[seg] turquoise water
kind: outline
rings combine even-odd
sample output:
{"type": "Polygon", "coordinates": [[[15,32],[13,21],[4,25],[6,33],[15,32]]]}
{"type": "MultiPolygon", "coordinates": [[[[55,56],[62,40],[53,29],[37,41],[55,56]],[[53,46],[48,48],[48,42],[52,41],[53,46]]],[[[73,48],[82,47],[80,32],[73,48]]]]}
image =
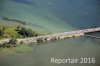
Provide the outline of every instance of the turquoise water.
{"type": "MultiPolygon", "coordinates": [[[[24,0],[24,3],[23,0],[2,0],[2,7],[0,13],[0,17],[8,17],[26,21],[33,24],[42,26],[42,28],[36,27],[32,27],[34,28],[41,31],[57,32],[70,31],[78,29],[87,28],[96,26],[100,26],[100,1],[98,0],[60,0],[24,0]]],[[[87,37],[79,37],[81,38],[77,38],[67,39],[55,41],[43,43],[36,45],[32,45],[29,47],[33,49],[33,52],[27,53],[18,53],[14,55],[4,57],[0,57],[0,66],[100,66],[100,39],[98,39],[87,37]],[[52,57],[57,58],[95,58],[96,62],[95,64],[78,64],[80,63],[74,64],[54,64],[50,61],[52,57]]],[[[96,36],[100,36],[100,32],[98,35],[97,33],[96,36]]],[[[96,35],[95,34],[91,34],[94,35],[96,35]]]]}
{"type": "Polygon", "coordinates": [[[87,28],[95,26],[100,26],[100,1],[98,0],[77,0],[71,1],[73,0],[66,0],[60,1],[62,0],[2,0],[1,3],[0,17],[5,17],[14,18],[19,20],[23,20],[24,21],[29,22],[36,25],[42,26],[42,28],[38,27],[32,27],[35,28],[39,30],[41,29],[41,31],[45,30],[53,32],[58,32],[69,31],[82,28],[87,28]],[[53,29],[55,30],[52,30],[53,29]]]}
{"type": "MultiPolygon", "coordinates": [[[[37,30],[41,31],[56,32],[61,32],[68,31],[76,29],[71,26],[65,23],[64,22],[62,19],[60,19],[53,14],[51,10],[52,9],[48,7],[50,6],[47,7],[47,4],[44,4],[46,0],[43,0],[43,2],[39,1],[36,2],[37,5],[31,5],[33,6],[26,4],[14,1],[13,1],[7,0],[9,1],[6,1],[2,7],[4,9],[1,9],[0,14],[1,17],[7,17],[16,19],[28,22],[33,24],[34,25],[38,25],[42,27],[34,26],[36,27],[32,26],[32,27],[37,30]],[[66,29],[67,28],[69,29],[66,29]]],[[[46,3],[48,3],[47,1],[46,3]]]]}

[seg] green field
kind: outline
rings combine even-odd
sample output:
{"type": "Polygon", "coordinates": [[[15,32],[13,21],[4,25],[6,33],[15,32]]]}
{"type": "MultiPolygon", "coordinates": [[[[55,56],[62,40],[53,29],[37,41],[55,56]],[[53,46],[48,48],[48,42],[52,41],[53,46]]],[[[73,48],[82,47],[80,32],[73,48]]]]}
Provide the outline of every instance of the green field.
{"type": "Polygon", "coordinates": [[[4,29],[4,34],[1,36],[0,37],[2,38],[5,37],[3,38],[8,38],[20,36],[20,37],[22,36],[15,31],[15,30],[17,26],[8,26],[0,25],[0,27],[1,31],[3,27],[4,29]]]}

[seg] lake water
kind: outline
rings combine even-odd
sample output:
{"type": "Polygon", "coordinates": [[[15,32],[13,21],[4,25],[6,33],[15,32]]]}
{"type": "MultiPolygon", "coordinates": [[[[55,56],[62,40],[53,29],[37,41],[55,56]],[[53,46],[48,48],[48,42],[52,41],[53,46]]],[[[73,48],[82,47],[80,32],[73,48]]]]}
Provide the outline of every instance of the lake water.
{"type": "MultiPolygon", "coordinates": [[[[34,50],[30,53],[18,53],[14,55],[3,57],[1,58],[0,56],[0,66],[100,66],[100,39],[98,39],[87,37],[81,37],[79,38],[74,38],[61,40],[49,42],[42,43],[39,45],[32,45],[29,47],[33,49],[34,50]],[[95,58],[96,62],[95,64],[79,64],[81,63],[73,64],[66,64],[68,63],[62,64],[57,64],[51,63],[51,58],[70,58],[95,58]]],[[[58,32],[65,31],[73,30],[73,28],[77,29],[93,27],[94,26],[100,26],[100,0],[42,0],[34,0],[34,2],[39,4],[39,6],[35,5],[35,8],[43,9],[48,8],[48,11],[50,8],[50,14],[47,14],[47,11],[43,10],[43,12],[41,11],[43,14],[38,14],[41,15],[46,19],[48,20],[42,20],[42,21],[43,23],[38,23],[41,24],[43,26],[48,25],[45,27],[49,29],[48,30],[54,31],[58,32]],[[52,18],[51,18],[52,16],[50,15],[51,13],[56,17],[52,18]],[[53,20],[53,21],[49,23],[48,19],[49,20],[53,20]],[[62,24],[59,22],[63,21],[63,23],[62,24]],[[48,21],[48,23],[47,23],[43,21],[48,21]],[[45,16],[45,15],[49,15],[50,16],[45,16]],[[59,21],[57,24],[57,20],[59,21]],[[61,29],[59,28],[57,27],[61,27],[61,29]],[[59,20],[60,18],[61,20],[61,21],[59,20]],[[55,25],[58,24],[60,25],[55,25]],[[52,25],[53,27],[50,26],[52,25]],[[53,23],[54,21],[54,25],[53,23]],[[46,7],[43,7],[44,6],[46,7]]],[[[29,13],[28,17],[32,18],[32,15],[30,14],[29,13]]],[[[40,19],[43,19],[38,16],[36,16],[37,12],[35,15],[35,16],[40,18],[40,19]]],[[[24,17],[21,14],[20,19],[24,17]]],[[[10,14],[3,14],[7,16],[10,14]]],[[[26,11],[24,14],[25,17],[26,13],[26,11]]],[[[22,2],[24,0],[20,1],[22,4],[22,2]]],[[[18,14],[13,13],[18,16],[18,14]]],[[[96,35],[99,36],[100,36],[100,34],[96,35]]],[[[23,3],[25,4],[27,3],[25,2],[23,3]]],[[[12,16],[13,15],[9,16],[12,17],[12,16]]],[[[30,22],[32,20],[31,18],[30,22]]],[[[37,21],[39,19],[35,20],[37,21]]],[[[30,1],[32,0],[28,0],[30,1]]],[[[13,5],[12,7],[14,7],[13,5]]],[[[40,22],[41,20],[39,20],[40,22]]],[[[17,8],[16,9],[17,11],[17,8]]]]}
{"type": "Polygon", "coordinates": [[[32,45],[31,48],[33,49],[32,53],[18,53],[15,55],[8,56],[0,58],[0,65],[3,66],[67,66],[65,65],[70,66],[99,66],[100,64],[100,41],[99,39],[95,39],[91,38],[82,37],[80,38],[74,38],[61,40],[57,41],[49,42],[42,43],[42,45],[32,45]],[[66,58],[64,59],[69,58],[78,58],[76,59],[85,58],[95,58],[96,62],[95,64],[79,64],[81,63],[73,64],[66,64],[68,63],[62,64],[57,64],[51,63],[51,58],[56,58],[60,59],[61,57],[62,59],[66,58]]]}

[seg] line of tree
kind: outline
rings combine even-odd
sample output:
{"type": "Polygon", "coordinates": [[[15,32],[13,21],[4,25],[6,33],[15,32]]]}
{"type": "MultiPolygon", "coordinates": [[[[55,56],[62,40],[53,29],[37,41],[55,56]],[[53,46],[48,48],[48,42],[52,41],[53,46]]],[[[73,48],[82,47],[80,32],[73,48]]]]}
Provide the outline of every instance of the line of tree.
{"type": "Polygon", "coordinates": [[[25,37],[37,37],[39,34],[34,31],[30,29],[24,28],[26,27],[17,26],[16,31],[21,35],[25,37]]]}

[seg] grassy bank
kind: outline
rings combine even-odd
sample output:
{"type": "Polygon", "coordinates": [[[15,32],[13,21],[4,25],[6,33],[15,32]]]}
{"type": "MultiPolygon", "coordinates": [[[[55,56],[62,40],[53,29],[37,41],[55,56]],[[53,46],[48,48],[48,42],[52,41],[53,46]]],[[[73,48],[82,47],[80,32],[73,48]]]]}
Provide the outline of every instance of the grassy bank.
{"type": "Polygon", "coordinates": [[[39,35],[39,33],[36,33],[35,30],[30,29],[19,25],[20,26],[10,26],[0,25],[0,38],[13,38],[11,37],[16,38],[20,38],[31,37],[35,37],[39,35]]]}
{"type": "Polygon", "coordinates": [[[5,38],[16,37],[20,36],[18,37],[23,37],[14,30],[18,27],[16,26],[10,26],[0,25],[0,30],[3,32],[2,35],[0,35],[1,40],[3,38],[5,38]]]}
{"type": "Polygon", "coordinates": [[[16,39],[17,38],[21,38],[32,37],[39,36],[37,35],[39,34],[34,31],[25,27],[21,26],[10,26],[4,25],[0,25],[0,40],[7,38],[11,38],[11,40],[9,40],[9,42],[2,44],[0,44],[0,56],[4,56],[11,55],[18,53],[22,53],[26,52],[24,53],[28,52],[32,52],[32,48],[29,47],[29,46],[21,44],[22,45],[19,45],[15,42],[17,42],[16,39]]]}

